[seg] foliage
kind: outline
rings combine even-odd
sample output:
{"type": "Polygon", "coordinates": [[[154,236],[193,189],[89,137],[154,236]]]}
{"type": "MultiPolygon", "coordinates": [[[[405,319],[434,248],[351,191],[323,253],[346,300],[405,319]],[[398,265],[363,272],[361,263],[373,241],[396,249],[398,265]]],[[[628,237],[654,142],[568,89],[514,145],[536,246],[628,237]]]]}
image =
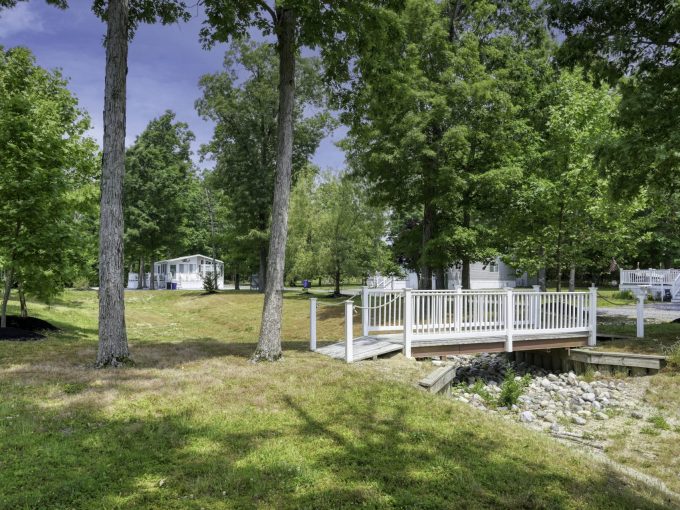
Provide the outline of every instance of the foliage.
{"type": "Polygon", "coordinates": [[[517,377],[515,373],[512,369],[507,369],[504,379],[500,387],[501,390],[498,396],[498,405],[503,406],[510,407],[517,404],[519,398],[531,381],[530,375],[527,374],[522,377],[517,377]]]}
{"type": "Polygon", "coordinates": [[[393,209],[405,230],[395,232],[395,246],[406,246],[407,250],[397,255],[422,268],[422,277],[427,283],[432,269],[441,274],[450,265],[462,262],[467,273],[470,261],[485,260],[495,257],[495,225],[508,188],[532,155],[537,136],[533,130],[531,114],[537,91],[550,76],[547,60],[547,35],[541,27],[540,11],[523,2],[511,3],[507,12],[492,1],[469,4],[410,0],[399,18],[399,36],[393,43],[379,49],[370,47],[357,58],[355,87],[343,97],[349,112],[342,117],[350,127],[350,136],[345,146],[354,172],[369,179],[374,200],[393,209]]]}
{"type": "Polygon", "coordinates": [[[20,283],[24,290],[43,299],[51,298],[76,277],[86,273],[91,262],[96,196],[97,149],[94,141],[84,136],[90,127],[89,118],[78,108],[77,100],[66,87],[66,82],[58,72],[49,72],[37,66],[29,50],[22,48],[0,51],[0,160],[2,164],[2,180],[0,184],[0,261],[6,276],[5,300],[14,282],[20,283]]]}
{"type": "MultiPolygon", "coordinates": [[[[228,261],[234,271],[247,273],[260,271],[260,281],[264,281],[274,190],[278,140],[277,130],[278,110],[278,63],[274,48],[270,44],[235,43],[225,56],[224,71],[202,77],[199,83],[204,96],[195,103],[200,116],[216,123],[212,140],[201,149],[203,157],[215,161],[215,169],[207,181],[212,189],[222,191],[226,205],[226,221],[228,225],[224,242],[228,261]],[[237,69],[245,70],[246,79],[238,78],[237,69]]],[[[322,99],[319,64],[315,58],[298,58],[296,80],[299,84],[294,112],[293,178],[315,152],[329,125],[330,117],[321,107],[322,99]],[[316,113],[308,112],[313,107],[316,113]]]]}
{"type": "Polygon", "coordinates": [[[126,171],[124,193],[126,255],[133,258],[148,257],[149,262],[159,257],[177,256],[183,247],[184,240],[182,228],[192,219],[196,202],[204,205],[205,201],[191,193],[198,185],[191,160],[190,144],[195,138],[185,122],[175,122],[175,114],[167,110],[163,115],[151,121],[126,152],[126,171]]]}
{"type": "Polygon", "coordinates": [[[612,173],[617,182],[617,188],[627,191],[636,191],[639,185],[647,183],[662,191],[674,193],[667,185],[678,180],[680,159],[680,136],[676,120],[680,115],[680,102],[678,94],[680,54],[678,47],[680,40],[680,9],[677,3],[654,0],[631,2],[624,0],[550,0],[550,19],[552,24],[567,35],[558,55],[561,62],[571,65],[578,63],[593,71],[597,76],[618,84],[623,96],[618,111],[618,123],[623,132],[621,137],[614,140],[603,155],[603,160],[616,163],[612,173]]]}
{"type": "Polygon", "coordinates": [[[383,238],[386,224],[386,215],[382,209],[370,205],[366,188],[362,183],[352,179],[346,174],[338,176],[328,173],[323,175],[319,183],[315,183],[315,171],[311,168],[300,180],[293,193],[290,216],[290,231],[288,249],[290,255],[288,273],[291,278],[329,276],[334,281],[336,294],[340,294],[341,279],[348,277],[364,277],[377,270],[389,273],[389,254],[383,238]]]}
{"type": "Polygon", "coordinates": [[[209,294],[215,294],[218,290],[217,275],[210,271],[205,273],[202,277],[202,282],[204,291],[209,294]]]}

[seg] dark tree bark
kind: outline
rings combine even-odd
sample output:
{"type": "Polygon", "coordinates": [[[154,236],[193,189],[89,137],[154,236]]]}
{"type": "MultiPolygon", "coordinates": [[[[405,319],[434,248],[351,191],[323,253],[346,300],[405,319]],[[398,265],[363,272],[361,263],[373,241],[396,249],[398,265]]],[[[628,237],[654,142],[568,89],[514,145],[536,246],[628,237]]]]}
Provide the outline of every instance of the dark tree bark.
{"type": "Polygon", "coordinates": [[[107,12],[106,60],[104,111],[104,130],[101,187],[99,265],[100,284],[99,295],[99,341],[96,367],[119,366],[129,358],[129,352],[125,322],[123,262],[123,206],[122,202],[124,170],[126,119],[126,85],[128,42],[128,0],[109,0],[107,12]]]}
{"type": "Polygon", "coordinates": [[[572,264],[570,267],[569,280],[569,292],[574,292],[575,290],[576,274],[576,269],[575,265],[572,264]]]}
{"type": "MultiPolygon", "coordinates": [[[[469,255],[462,256],[462,278],[461,285],[463,289],[471,289],[471,273],[470,269],[471,261],[469,255]]],[[[466,202],[464,206],[463,217],[463,227],[469,230],[471,223],[471,219],[469,207],[466,202]]]]}
{"type": "Polygon", "coordinates": [[[156,276],[154,269],[154,261],[152,258],[150,261],[150,290],[155,290],[156,288],[156,284],[155,280],[156,276]]]}
{"type": "Polygon", "coordinates": [[[564,202],[561,203],[558,224],[558,233],[556,251],[556,259],[557,281],[556,288],[557,292],[561,292],[562,288],[562,255],[563,233],[564,209],[564,202]]]}
{"type": "Polygon", "coordinates": [[[141,256],[140,257],[138,279],[138,290],[143,290],[145,283],[145,272],[144,259],[143,255],[141,256]]]}
{"type": "Polygon", "coordinates": [[[335,287],[334,292],[334,296],[336,296],[337,297],[341,295],[340,288],[341,277],[341,273],[339,269],[337,269],[334,276],[335,287]]]}
{"type": "Polygon", "coordinates": [[[432,268],[425,254],[426,254],[427,247],[433,237],[435,209],[432,203],[432,195],[427,191],[423,211],[422,233],[421,246],[421,254],[422,260],[421,269],[423,289],[431,289],[432,287],[431,282],[432,268]]]}
{"type": "Polygon", "coordinates": [[[240,290],[240,274],[236,272],[234,280],[235,286],[235,290],[240,290]]]}
{"type": "Polygon", "coordinates": [[[545,256],[545,251],[542,245],[539,250],[539,254],[543,265],[539,268],[538,273],[538,284],[542,292],[545,292],[547,287],[546,284],[546,269],[544,264],[545,262],[544,258],[545,256]]]}
{"type": "Polygon", "coordinates": [[[23,319],[24,318],[28,317],[28,312],[25,293],[23,289],[23,287],[20,282],[18,285],[18,292],[20,303],[20,315],[23,319]]]}
{"type": "Polygon", "coordinates": [[[265,291],[261,328],[258,344],[251,361],[273,361],[281,358],[281,331],[283,307],[283,290],[286,242],[287,238],[289,202],[292,176],[293,122],[293,111],[295,95],[295,26],[296,22],[294,10],[278,7],[276,11],[276,26],[277,48],[279,56],[279,86],[278,141],[275,185],[265,291]]]}

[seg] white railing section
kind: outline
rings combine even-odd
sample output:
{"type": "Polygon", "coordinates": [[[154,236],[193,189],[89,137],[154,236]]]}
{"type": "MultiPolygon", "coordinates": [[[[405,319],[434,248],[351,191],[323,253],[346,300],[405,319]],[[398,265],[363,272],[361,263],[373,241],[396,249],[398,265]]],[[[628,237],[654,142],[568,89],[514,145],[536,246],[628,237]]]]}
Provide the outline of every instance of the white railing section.
{"type": "MultiPolygon", "coordinates": [[[[588,292],[549,292],[502,290],[470,291],[457,290],[416,290],[388,291],[364,287],[362,291],[361,312],[363,337],[372,332],[402,332],[404,341],[404,354],[410,358],[412,343],[442,340],[468,339],[505,338],[505,351],[511,352],[514,335],[533,336],[538,338],[542,335],[558,333],[585,333],[588,337],[588,345],[596,345],[596,310],[597,290],[594,286],[588,292]]],[[[346,307],[346,324],[351,324],[354,305],[349,301],[346,307]]],[[[351,352],[351,329],[346,329],[347,352],[351,352]]]]}
{"type": "Polygon", "coordinates": [[[646,285],[655,286],[666,285],[673,286],[680,277],[680,269],[648,269],[626,270],[621,269],[620,272],[620,285],[646,285]]]}

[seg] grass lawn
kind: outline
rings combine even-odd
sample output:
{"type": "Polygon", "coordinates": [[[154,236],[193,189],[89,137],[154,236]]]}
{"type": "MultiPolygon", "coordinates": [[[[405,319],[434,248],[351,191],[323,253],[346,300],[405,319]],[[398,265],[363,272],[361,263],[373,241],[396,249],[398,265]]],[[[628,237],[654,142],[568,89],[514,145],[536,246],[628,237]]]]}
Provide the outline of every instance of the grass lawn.
{"type": "MultiPolygon", "coordinates": [[[[475,410],[464,404],[420,392],[412,383],[429,367],[401,358],[348,365],[307,352],[308,298],[292,292],[285,297],[284,360],[278,363],[254,365],[247,360],[256,342],[262,296],[248,292],[201,296],[199,292],[126,292],[128,332],[135,366],[116,370],[95,370],[97,294],[71,290],[50,307],[29,303],[30,312],[65,329],[41,342],[0,342],[0,508],[172,509],[299,508],[660,508],[672,507],[654,492],[540,434],[475,410]]],[[[319,338],[341,338],[342,306],[319,309],[319,338]]]]}

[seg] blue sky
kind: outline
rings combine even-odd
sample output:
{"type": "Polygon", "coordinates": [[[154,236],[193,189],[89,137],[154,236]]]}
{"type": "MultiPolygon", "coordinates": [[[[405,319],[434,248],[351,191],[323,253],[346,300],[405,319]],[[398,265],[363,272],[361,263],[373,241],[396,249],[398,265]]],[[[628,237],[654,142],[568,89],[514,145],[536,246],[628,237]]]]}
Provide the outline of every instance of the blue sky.
{"type": "MultiPolygon", "coordinates": [[[[221,70],[225,45],[219,45],[208,51],[202,49],[197,37],[201,24],[201,12],[196,10],[197,15],[188,23],[168,26],[154,25],[141,25],[130,46],[128,68],[127,144],[131,144],[151,119],[170,109],[176,112],[178,119],[187,122],[196,136],[194,152],[211,138],[213,125],[197,116],[193,105],[199,94],[197,83],[201,75],[221,70]]],[[[59,68],[70,81],[69,87],[92,118],[93,129],[91,134],[101,145],[105,56],[102,41],[106,26],[91,13],[89,0],[72,0],[70,9],[63,11],[47,5],[42,1],[30,0],[0,13],[0,44],[6,48],[20,45],[30,48],[36,56],[39,65],[50,69],[59,68]]],[[[340,170],[344,165],[344,154],[334,145],[346,132],[341,127],[332,136],[325,138],[314,157],[314,162],[323,169],[340,170]]]]}

